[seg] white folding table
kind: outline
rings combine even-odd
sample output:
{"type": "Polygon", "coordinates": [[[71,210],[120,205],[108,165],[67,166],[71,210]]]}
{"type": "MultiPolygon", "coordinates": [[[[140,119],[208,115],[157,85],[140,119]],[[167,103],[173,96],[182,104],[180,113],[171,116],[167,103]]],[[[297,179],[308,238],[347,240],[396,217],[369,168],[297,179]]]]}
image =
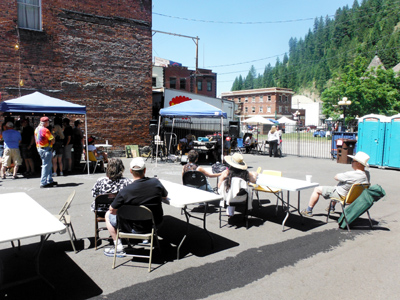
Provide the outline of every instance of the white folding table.
{"type": "Polygon", "coordinates": [[[314,183],[303,180],[294,179],[285,177],[276,176],[263,174],[259,174],[257,178],[256,184],[261,186],[263,188],[268,190],[268,187],[280,189],[287,191],[287,201],[277,195],[277,196],[282,202],[286,204],[286,215],[282,223],[282,231],[284,231],[285,222],[288,218],[290,214],[290,207],[291,207],[297,210],[300,216],[302,216],[300,212],[300,191],[318,186],[319,186],[319,183],[314,183]],[[297,207],[290,204],[290,192],[292,191],[298,193],[298,202],[297,207]]]}
{"type": "Polygon", "coordinates": [[[15,193],[0,194],[0,229],[0,243],[7,242],[12,242],[18,240],[40,236],[40,243],[34,257],[36,272],[36,276],[28,279],[2,286],[0,289],[5,289],[19,284],[25,282],[41,278],[50,286],[54,289],[54,287],[40,274],[39,265],[39,257],[45,241],[50,234],[57,233],[63,233],[66,229],[64,225],[54,216],[40,205],[33,199],[25,193],[19,192],[15,193]]]}
{"type": "Polygon", "coordinates": [[[168,198],[163,202],[174,207],[182,209],[184,211],[187,222],[187,227],[186,232],[177,249],[177,259],[179,259],[179,252],[182,245],[188,233],[189,227],[189,221],[190,217],[198,219],[203,221],[203,228],[213,243],[212,237],[206,228],[206,222],[208,203],[214,201],[220,201],[222,198],[222,196],[214,193],[208,192],[168,181],[160,179],[161,182],[168,192],[168,198]],[[191,214],[187,211],[187,205],[197,204],[200,203],[205,203],[204,212],[203,218],[198,217],[191,214]]]}

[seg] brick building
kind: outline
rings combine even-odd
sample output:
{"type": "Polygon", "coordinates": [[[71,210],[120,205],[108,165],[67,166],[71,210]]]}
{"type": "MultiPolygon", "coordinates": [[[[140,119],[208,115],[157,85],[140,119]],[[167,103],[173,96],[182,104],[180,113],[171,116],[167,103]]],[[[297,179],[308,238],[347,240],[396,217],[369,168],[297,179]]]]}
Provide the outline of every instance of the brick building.
{"type": "Polygon", "coordinates": [[[144,145],[150,143],[149,124],[151,117],[152,95],[152,67],[151,56],[152,38],[151,25],[152,17],[151,0],[114,1],[108,0],[92,0],[82,1],[76,0],[50,1],[32,0],[29,5],[20,0],[1,0],[0,5],[0,85],[1,101],[8,100],[34,92],[39,91],[47,95],[82,105],[87,106],[88,134],[98,136],[100,143],[106,141],[121,149],[126,144],[144,145]]]}
{"type": "Polygon", "coordinates": [[[291,108],[292,96],[294,93],[291,89],[274,87],[272,88],[264,88],[258,89],[227,92],[221,94],[221,98],[231,100],[238,104],[238,109],[236,113],[240,118],[242,120],[252,116],[259,115],[268,118],[279,118],[283,116],[292,117],[293,112],[291,108]]]}
{"type": "Polygon", "coordinates": [[[176,89],[192,93],[196,93],[196,88],[195,81],[197,85],[197,94],[215,98],[216,94],[217,86],[216,87],[217,74],[212,72],[212,70],[198,68],[197,74],[195,70],[189,70],[188,67],[171,65],[164,66],[153,66],[153,87],[158,88],[163,87],[172,89],[176,89]]]}

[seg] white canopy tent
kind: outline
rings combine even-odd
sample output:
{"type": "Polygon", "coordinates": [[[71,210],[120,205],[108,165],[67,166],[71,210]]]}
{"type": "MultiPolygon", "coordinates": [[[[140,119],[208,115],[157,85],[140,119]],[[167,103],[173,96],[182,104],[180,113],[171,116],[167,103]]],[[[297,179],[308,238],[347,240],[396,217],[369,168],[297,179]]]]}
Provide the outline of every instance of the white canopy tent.
{"type": "Polygon", "coordinates": [[[288,133],[295,132],[295,125],[298,123],[294,120],[292,120],[284,116],[277,120],[280,124],[290,125],[286,128],[285,126],[285,133],[288,133]]]}
{"type": "MultiPolygon", "coordinates": [[[[276,124],[263,117],[258,115],[257,115],[243,121],[243,123],[250,125],[257,125],[257,128],[259,124],[275,125],[276,124]]],[[[257,143],[258,141],[258,127],[257,129],[257,143]]]]}

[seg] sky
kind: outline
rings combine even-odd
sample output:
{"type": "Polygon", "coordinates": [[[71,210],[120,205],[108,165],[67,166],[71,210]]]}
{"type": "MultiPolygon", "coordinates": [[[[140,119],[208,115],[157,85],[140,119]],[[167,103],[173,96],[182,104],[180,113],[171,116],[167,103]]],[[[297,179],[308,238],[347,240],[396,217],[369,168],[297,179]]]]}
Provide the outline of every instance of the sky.
{"type": "MultiPolygon", "coordinates": [[[[313,26],[315,18],[328,16],[333,17],[337,9],[347,5],[351,8],[354,0],[336,0],[332,1],[320,0],[284,0],[280,1],[264,0],[248,0],[244,1],[220,0],[205,0],[201,1],[187,0],[153,0],[152,30],[199,38],[198,53],[198,67],[210,69],[217,74],[217,98],[223,92],[229,92],[236,77],[240,75],[245,78],[253,64],[257,73],[263,74],[265,66],[269,63],[274,67],[278,57],[282,61],[283,55],[288,52],[289,48],[288,44],[291,37],[299,39],[304,37],[313,26]]],[[[153,33],[153,58],[158,57],[181,63],[181,64],[195,70],[196,62],[196,45],[193,39],[158,33],[153,33]]]]}

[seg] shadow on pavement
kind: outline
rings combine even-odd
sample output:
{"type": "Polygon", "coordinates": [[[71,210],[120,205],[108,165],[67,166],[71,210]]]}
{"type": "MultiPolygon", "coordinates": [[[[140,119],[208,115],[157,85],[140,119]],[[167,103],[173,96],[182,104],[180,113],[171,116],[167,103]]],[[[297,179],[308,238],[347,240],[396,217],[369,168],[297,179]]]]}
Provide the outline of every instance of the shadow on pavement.
{"type": "MultiPolygon", "coordinates": [[[[65,299],[87,299],[101,294],[102,290],[91,279],[65,252],[63,243],[55,243],[51,241],[47,241],[44,246],[40,258],[40,273],[49,283],[55,287],[55,292],[43,279],[39,279],[1,290],[0,295],[0,299],[56,299],[60,300],[65,299]]],[[[31,244],[26,246],[22,245],[20,250],[9,248],[0,251],[1,261],[1,272],[4,279],[0,287],[16,281],[24,280],[35,275],[35,266],[32,257],[37,249],[38,244],[31,244]]]]}

